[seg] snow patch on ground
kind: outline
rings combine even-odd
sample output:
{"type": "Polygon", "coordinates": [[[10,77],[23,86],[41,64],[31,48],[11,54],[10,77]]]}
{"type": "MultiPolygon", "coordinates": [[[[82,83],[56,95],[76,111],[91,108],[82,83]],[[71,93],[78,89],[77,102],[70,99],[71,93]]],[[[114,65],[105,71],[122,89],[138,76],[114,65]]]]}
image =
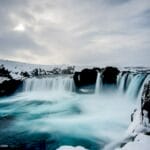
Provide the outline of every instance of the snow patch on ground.
{"type": "Polygon", "coordinates": [[[62,146],[56,150],[88,150],[80,146],[75,147],[71,146],[62,146]]]}
{"type": "Polygon", "coordinates": [[[150,150],[150,136],[146,135],[142,133],[138,134],[133,142],[131,141],[126,144],[123,148],[117,149],[115,150],[150,150]]]}

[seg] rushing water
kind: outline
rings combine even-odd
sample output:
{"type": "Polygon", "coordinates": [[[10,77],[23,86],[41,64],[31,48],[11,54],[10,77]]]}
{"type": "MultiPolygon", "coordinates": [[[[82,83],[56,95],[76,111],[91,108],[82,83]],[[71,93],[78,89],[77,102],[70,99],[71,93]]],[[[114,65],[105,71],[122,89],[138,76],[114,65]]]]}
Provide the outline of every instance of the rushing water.
{"type": "Polygon", "coordinates": [[[29,149],[54,150],[63,145],[70,145],[75,146],[79,145],[91,150],[101,150],[108,144],[122,137],[130,122],[130,115],[135,107],[138,95],[140,92],[147,75],[139,74],[133,75],[120,74],[118,77],[118,90],[111,91],[113,92],[102,93],[100,89],[102,84],[101,81],[100,74],[98,74],[95,90],[95,94],[82,94],[76,93],[74,83],[72,77],[58,77],[37,79],[37,78],[28,79],[25,81],[23,91],[12,96],[0,99],[0,145],[9,145],[9,147],[15,147],[19,149],[29,149]]]}
{"type": "Polygon", "coordinates": [[[97,78],[95,88],[95,94],[99,94],[101,91],[102,82],[101,79],[101,75],[98,71],[97,78]]]}

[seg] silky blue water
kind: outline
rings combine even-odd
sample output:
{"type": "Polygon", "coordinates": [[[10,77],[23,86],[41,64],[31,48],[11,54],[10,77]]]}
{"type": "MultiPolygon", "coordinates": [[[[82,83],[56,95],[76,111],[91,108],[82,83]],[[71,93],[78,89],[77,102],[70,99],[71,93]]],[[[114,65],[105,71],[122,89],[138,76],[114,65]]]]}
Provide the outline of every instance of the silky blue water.
{"type": "MultiPolygon", "coordinates": [[[[63,145],[70,145],[75,146],[79,145],[91,150],[97,150],[102,149],[108,144],[112,142],[121,138],[124,134],[130,122],[130,116],[132,112],[135,107],[136,101],[133,97],[129,97],[124,94],[120,93],[116,90],[112,90],[112,92],[103,93],[99,90],[101,94],[82,94],[76,93],[72,78],[65,77],[60,77],[58,78],[30,79],[26,80],[24,86],[23,91],[9,97],[1,98],[0,101],[0,145],[7,145],[10,147],[17,147],[25,149],[37,149],[35,148],[43,149],[54,150],[63,145]]],[[[134,85],[133,82],[137,79],[133,79],[130,84],[134,85]]],[[[139,80],[139,77],[136,78],[139,80]]]]}

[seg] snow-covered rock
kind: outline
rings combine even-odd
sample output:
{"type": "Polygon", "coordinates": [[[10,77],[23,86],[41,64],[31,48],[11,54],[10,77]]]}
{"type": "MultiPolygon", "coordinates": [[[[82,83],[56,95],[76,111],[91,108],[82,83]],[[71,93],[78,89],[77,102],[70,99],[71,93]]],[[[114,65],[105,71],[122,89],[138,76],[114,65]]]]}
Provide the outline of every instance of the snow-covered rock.
{"type": "MultiPolygon", "coordinates": [[[[84,69],[86,68],[91,69],[96,67],[97,68],[101,66],[97,65],[94,66],[90,65],[63,65],[47,65],[35,64],[31,64],[19,62],[7,60],[0,60],[0,65],[4,65],[3,66],[14,74],[23,76],[24,78],[23,74],[29,74],[27,75],[32,76],[35,72],[35,68],[37,73],[38,72],[39,75],[43,75],[60,74],[73,74],[75,72],[80,72],[84,69]]],[[[150,72],[150,68],[140,67],[119,67],[117,68],[121,71],[142,72],[150,72]]],[[[105,68],[103,65],[103,69],[105,68]]]]}
{"type": "Polygon", "coordinates": [[[0,77],[0,84],[1,84],[5,81],[9,81],[10,79],[6,77],[0,77]]]}
{"type": "Polygon", "coordinates": [[[133,111],[135,112],[131,115],[132,119],[131,119],[132,121],[127,131],[125,139],[122,141],[119,147],[114,150],[149,150],[150,148],[150,120],[149,115],[150,111],[149,103],[150,105],[150,80],[149,82],[145,84],[141,100],[141,106],[137,109],[133,111]]]}
{"type": "Polygon", "coordinates": [[[146,135],[142,133],[139,133],[134,140],[135,141],[131,141],[127,143],[124,147],[116,149],[117,150],[150,150],[150,136],[146,135]]]}
{"type": "Polygon", "coordinates": [[[75,69],[75,66],[71,65],[45,65],[35,64],[31,64],[19,62],[12,61],[6,60],[0,60],[0,65],[2,66],[11,72],[11,73],[15,78],[17,77],[18,79],[19,75],[25,77],[24,74],[26,74],[28,76],[42,76],[54,74],[73,74],[75,69]]]}

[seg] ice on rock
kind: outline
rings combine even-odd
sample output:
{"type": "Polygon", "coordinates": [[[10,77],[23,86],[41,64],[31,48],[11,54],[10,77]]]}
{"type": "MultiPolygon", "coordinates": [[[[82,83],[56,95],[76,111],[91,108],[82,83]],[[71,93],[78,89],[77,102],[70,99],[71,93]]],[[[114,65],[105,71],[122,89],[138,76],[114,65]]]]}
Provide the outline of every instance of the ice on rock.
{"type": "Polygon", "coordinates": [[[141,133],[141,134],[138,135],[133,142],[128,142],[123,148],[117,149],[115,150],[149,150],[150,148],[150,136],[146,135],[145,135],[141,133]]]}

